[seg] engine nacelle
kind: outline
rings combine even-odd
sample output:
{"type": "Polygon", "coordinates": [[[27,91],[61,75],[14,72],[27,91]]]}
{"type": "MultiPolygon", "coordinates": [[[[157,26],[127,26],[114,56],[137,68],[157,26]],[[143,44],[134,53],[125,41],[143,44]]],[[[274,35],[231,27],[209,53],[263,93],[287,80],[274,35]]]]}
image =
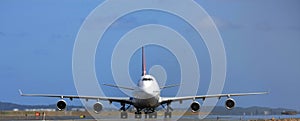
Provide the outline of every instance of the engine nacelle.
{"type": "Polygon", "coordinates": [[[102,111],[103,107],[102,103],[98,102],[96,102],[93,107],[95,113],[100,113],[98,112],[102,111]]]}
{"type": "Polygon", "coordinates": [[[60,100],[56,103],[58,104],[56,105],[58,110],[61,111],[65,109],[67,105],[66,101],[64,100],[60,100]]]}
{"type": "Polygon", "coordinates": [[[226,109],[230,110],[231,109],[235,107],[235,102],[232,98],[228,98],[225,102],[225,105],[226,109]]]}
{"type": "Polygon", "coordinates": [[[198,112],[200,109],[200,103],[196,101],[194,101],[190,106],[190,107],[193,113],[194,112],[198,112]]]}

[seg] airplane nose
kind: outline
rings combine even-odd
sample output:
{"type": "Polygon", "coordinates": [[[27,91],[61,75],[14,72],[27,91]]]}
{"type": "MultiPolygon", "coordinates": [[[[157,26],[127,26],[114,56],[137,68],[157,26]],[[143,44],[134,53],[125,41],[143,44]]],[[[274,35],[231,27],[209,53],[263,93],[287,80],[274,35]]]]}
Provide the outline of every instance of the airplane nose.
{"type": "Polygon", "coordinates": [[[149,83],[145,82],[141,82],[139,85],[140,89],[147,93],[150,91],[150,93],[152,89],[151,88],[152,83],[147,82],[149,83]]]}
{"type": "Polygon", "coordinates": [[[151,86],[153,84],[149,82],[140,82],[139,86],[140,84],[140,88],[147,88],[151,86]]]}

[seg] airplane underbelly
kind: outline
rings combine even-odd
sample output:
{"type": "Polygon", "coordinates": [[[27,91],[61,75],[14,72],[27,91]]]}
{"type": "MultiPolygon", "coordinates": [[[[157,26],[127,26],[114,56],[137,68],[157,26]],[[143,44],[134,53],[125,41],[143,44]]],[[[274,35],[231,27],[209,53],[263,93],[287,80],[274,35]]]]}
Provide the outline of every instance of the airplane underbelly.
{"type": "Polygon", "coordinates": [[[153,108],[159,106],[158,98],[156,97],[150,97],[152,98],[144,99],[135,99],[135,103],[134,106],[140,108],[153,108]]]}

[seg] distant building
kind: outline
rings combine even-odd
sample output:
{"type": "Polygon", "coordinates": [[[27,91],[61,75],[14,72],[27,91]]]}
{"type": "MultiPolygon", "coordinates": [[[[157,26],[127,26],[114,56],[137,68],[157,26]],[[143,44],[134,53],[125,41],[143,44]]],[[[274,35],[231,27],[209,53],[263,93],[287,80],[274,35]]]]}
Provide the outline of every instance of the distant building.
{"type": "Polygon", "coordinates": [[[25,111],[44,111],[49,112],[56,111],[56,109],[46,108],[47,109],[40,108],[42,109],[25,109],[25,111]]]}
{"type": "Polygon", "coordinates": [[[296,115],[298,113],[295,111],[284,111],[280,113],[283,115],[296,115]]]}
{"type": "Polygon", "coordinates": [[[264,111],[264,115],[270,115],[271,114],[270,111],[264,111]]]}
{"type": "Polygon", "coordinates": [[[14,108],[13,111],[19,111],[19,109],[18,108],[14,108]]]}
{"type": "Polygon", "coordinates": [[[72,108],[71,111],[76,111],[85,112],[87,110],[84,108],[72,108]]]}

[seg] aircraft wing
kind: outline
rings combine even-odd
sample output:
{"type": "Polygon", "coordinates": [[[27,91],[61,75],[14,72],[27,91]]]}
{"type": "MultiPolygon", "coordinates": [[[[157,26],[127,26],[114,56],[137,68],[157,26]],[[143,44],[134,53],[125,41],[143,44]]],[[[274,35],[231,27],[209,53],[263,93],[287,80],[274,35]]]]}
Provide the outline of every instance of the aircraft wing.
{"type": "Polygon", "coordinates": [[[175,101],[190,100],[201,99],[205,100],[207,98],[216,98],[227,97],[229,98],[235,96],[242,96],[253,95],[268,94],[268,92],[255,92],[253,93],[239,93],[223,94],[219,94],[205,95],[191,96],[175,97],[161,97],[161,104],[163,104],[175,101]]]}
{"type": "Polygon", "coordinates": [[[72,99],[77,98],[89,100],[89,99],[96,100],[100,100],[109,101],[110,103],[113,102],[120,102],[128,104],[132,104],[132,99],[131,101],[130,97],[109,97],[93,96],[88,96],[72,95],[65,95],[49,94],[24,94],[20,89],[19,91],[19,92],[21,96],[25,96],[42,97],[55,97],[63,99],[64,98],[69,98],[70,100],[74,100],[72,99]]]}

